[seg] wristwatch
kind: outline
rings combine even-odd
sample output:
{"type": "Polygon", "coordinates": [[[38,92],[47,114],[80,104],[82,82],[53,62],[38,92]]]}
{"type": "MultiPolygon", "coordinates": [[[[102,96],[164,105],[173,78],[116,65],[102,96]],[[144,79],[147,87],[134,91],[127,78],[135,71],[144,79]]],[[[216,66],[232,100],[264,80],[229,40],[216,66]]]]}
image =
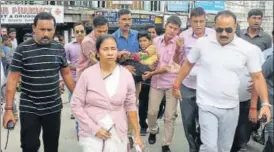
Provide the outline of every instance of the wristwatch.
{"type": "Polygon", "coordinates": [[[264,106],[268,106],[270,108],[273,106],[267,102],[264,102],[260,105],[263,107],[264,106]]]}

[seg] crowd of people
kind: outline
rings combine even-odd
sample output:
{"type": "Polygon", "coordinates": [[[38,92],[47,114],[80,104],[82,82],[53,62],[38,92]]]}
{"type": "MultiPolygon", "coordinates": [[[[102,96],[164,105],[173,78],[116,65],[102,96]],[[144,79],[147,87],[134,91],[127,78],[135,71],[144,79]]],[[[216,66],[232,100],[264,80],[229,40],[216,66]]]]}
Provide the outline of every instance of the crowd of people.
{"type": "MultiPolygon", "coordinates": [[[[248,28],[240,30],[237,18],[233,12],[227,10],[218,12],[214,20],[214,27],[210,28],[206,27],[206,14],[203,8],[197,7],[192,10],[189,18],[190,28],[180,32],[182,22],[178,16],[173,15],[168,18],[165,24],[165,32],[158,36],[155,25],[149,25],[146,30],[138,31],[131,29],[132,21],[131,12],[126,9],[121,9],[118,14],[119,29],[112,34],[108,34],[108,20],[102,16],[95,17],[93,21],[93,29],[91,33],[87,33],[83,24],[78,23],[73,26],[75,41],[65,44],[54,40],[56,25],[56,20],[51,14],[44,12],[37,14],[32,25],[33,37],[17,46],[10,45],[14,34],[7,35],[7,28],[1,28],[1,33],[3,45],[1,55],[6,76],[5,109],[3,120],[4,128],[10,120],[16,124],[14,97],[18,81],[22,82],[19,108],[21,129],[21,147],[24,152],[37,152],[40,146],[39,134],[43,128],[44,152],[57,152],[60,131],[62,103],[60,90],[66,85],[70,92],[69,97],[71,112],[71,119],[76,119],[76,128],[79,142],[83,152],[126,152],[134,147],[140,150],[144,149],[144,140],[140,137],[148,135],[148,144],[156,144],[158,132],[163,131],[162,152],[169,152],[174,134],[174,124],[177,117],[177,106],[179,102],[185,135],[188,142],[190,152],[236,152],[245,150],[251,136],[256,140],[265,144],[264,152],[273,152],[273,81],[274,75],[272,38],[261,28],[263,13],[257,9],[253,9],[248,12],[248,28]],[[163,117],[164,124],[163,130],[160,130],[157,121],[163,117]],[[265,129],[261,131],[259,125],[264,125],[265,129]]],[[[9,33],[15,32],[11,29],[9,33]]]]}

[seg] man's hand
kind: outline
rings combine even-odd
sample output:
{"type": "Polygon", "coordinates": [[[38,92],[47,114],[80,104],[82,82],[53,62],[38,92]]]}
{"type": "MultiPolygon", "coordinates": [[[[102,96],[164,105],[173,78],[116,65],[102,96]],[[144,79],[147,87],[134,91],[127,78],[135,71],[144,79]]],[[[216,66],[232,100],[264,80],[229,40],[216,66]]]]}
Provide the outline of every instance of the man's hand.
{"type": "Polygon", "coordinates": [[[124,67],[128,70],[134,75],[136,75],[135,71],[137,70],[132,66],[128,65],[127,65],[125,66],[124,67]]]}
{"type": "Polygon", "coordinates": [[[260,110],[258,119],[260,119],[264,116],[262,115],[265,115],[267,119],[267,122],[265,124],[269,123],[271,119],[271,111],[269,106],[262,106],[260,110]]]}
{"type": "Polygon", "coordinates": [[[174,89],[173,88],[172,93],[175,98],[180,100],[181,101],[182,101],[182,97],[181,93],[179,89],[174,89]]]}
{"type": "Polygon", "coordinates": [[[96,52],[95,54],[92,50],[89,55],[89,59],[95,62],[99,62],[98,61],[96,58],[96,52]]]}
{"type": "Polygon", "coordinates": [[[148,78],[149,80],[152,76],[152,72],[148,72],[150,71],[146,72],[142,75],[142,78],[145,82],[148,78]]]}
{"type": "Polygon", "coordinates": [[[62,80],[60,81],[59,82],[59,87],[61,94],[64,93],[65,89],[64,87],[65,85],[63,80],[62,80]]]}
{"type": "Polygon", "coordinates": [[[176,40],[176,50],[180,51],[180,48],[183,46],[184,42],[184,38],[180,38],[176,40]]]}
{"type": "Polygon", "coordinates": [[[16,123],[16,121],[14,116],[12,110],[5,110],[3,118],[3,124],[4,128],[8,129],[7,128],[8,122],[12,121],[15,125],[16,123]]]}
{"type": "Polygon", "coordinates": [[[255,108],[256,107],[252,107],[255,109],[250,109],[249,112],[249,119],[252,123],[256,124],[258,120],[258,116],[257,107],[255,108]]]}
{"type": "Polygon", "coordinates": [[[140,135],[136,136],[135,136],[134,140],[134,144],[137,145],[139,145],[142,151],[144,148],[144,142],[140,136],[140,135]]]}
{"type": "Polygon", "coordinates": [[[150,67],[150,68],[153,72],[157,67],[159,62],[160,56],[161,55],[157,54],[157,59],[150,67]]]}

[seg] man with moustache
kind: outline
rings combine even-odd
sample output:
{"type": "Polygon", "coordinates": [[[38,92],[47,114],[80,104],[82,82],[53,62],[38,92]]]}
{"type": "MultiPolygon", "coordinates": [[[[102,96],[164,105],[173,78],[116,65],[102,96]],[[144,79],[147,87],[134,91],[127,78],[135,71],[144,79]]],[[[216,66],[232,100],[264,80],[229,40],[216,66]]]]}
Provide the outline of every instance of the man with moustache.
{"type": "Polygon", "coordinates": [[[260,47],[261,51],[263,51],[267,49],[272,47],[272,39],[270,35],[263,31],[263,30],[261,27],[262,22],[263,18],[263,13],[261,10],[257,9],[253,9],[248,12],[248,16],[247,20],[249,25],[247,29],[243,29],[241,32],[241,36],[240,37],[249,42],[259,47],[260,47]]]}
{"type": "MultiPolygon", "coordinates": [[[[138,33],[136,30],[131,29],[132,22],[132,18],[131,13],[128,9],[120,9],[118,13],[118,18],[119,18],[118,22],[119,26],[119,29],[112,34],[115,38],[117,42],[119,52],[119,56],[120,56],[125,53],[128,54],[132,53],[139,52],[139,48],[138,33]]],[[[128,133],[130,144],[131,149],[133,146],[132,129],[131,125],[129,123],[129,129],[128,133]]],[[[123,66],[127,69],[133,74],[135,74],[135,69],[134,67],[130,65],[125,65],[127,66],[123,66]]],[[[136,90],[138,89],[140,90],[141,85],[136,85],[136,90]]]]}
{"type": "MultiPolygon", "coordinates": [[[[131,12],[127,9],[120,9],[120,11],[118,13],[119,21],[118,19],[119,29],[112,34],[115,38],[117,42],[118,46],[118,50],[120,51],[120,55],[122,55],[124,53],[128,53],[126,54],[137,52],[139,52],[139,42],[137,36],[138,38],[138,31],[131,29],[132,23],[132,19],[131,12]]],[[[128,65],[124,67],[127,68],[133,75],[135,70],[133,66],[128,65]]]]}
{"type": "Polygon", "coordinates": [[[80,54],[78,60],[78,64],[76,68],[77,78],[78,79],[83,71],[87,68],[93,65],[99,61],[96,58],[96,51],[97,53],[96,46],[96,40],[101,36],[108,33],[108,20],[102,16],[98,16],[93,19],[93,31],[86,36],[83,40],[81,44],[82,51],[80,51],[80,54]]]}
{"type": "Polygon", "coordinates": [[[236,36],[235,32],[237,22],[235,14],[230,11],[225,10],[218,13],[215,17],[215,27],[216,35],[212,35],[198,39],[195,45],[189,53],[184,61],[177,78],[174,83],[173,88],[173,94],[176,98],[181,99],[180,84],[186,77],[189,74],[195,63],[199,62],[199,68],[197,72],[197,97],[196,101],[199,109],[199,121],[201,133],[201,138],[202,144],[199,150],[201,152],[230,152],[239,115],[239,99],[238,95],[239,79],[244,67],[247,66],[249,72],[254,83],[255,88],[259,95],[262,101],[262,107],[259,116],[260,119],[265,114],[268,123],[270,120],[270,107],[266,83],[261,70],[260,59],[256,52],[260,49],[256,46],[251,44],[236,36]]]}
{"type": "MultiPolygon", "coordinates": [[[[182,118],[185,134],[189,144],[189,152],[199,152],[200,143],[200,137],[198,125],[198,107],[196,101],[196,77],[197,71],[199,67],[199,64],[195,64],[189,75],[184,80],[181,85],[181,92],[184,94],[183,99],[180,103],[182,118]]],[[[176,53],[174,57],[174,61],[177,61],[178,64],[182,64],[191,50],[195,45],[196,41],[200,38],[215,34],[215,30],[206,27],[206,14],[203,8],[197,7],[192,10],[190,16],[190,22],[191,28],[188,29],[180,34],[180,37],[183,38],[183,49],[176,53]]]]}
{"type": "Polygon", "coordinates": [[[42,128],[43,130],[44,152],[58,152],[59,138],[60,132],[62,103],[59,88],[59,72],[60,72],[65,83],[72,93],[74,89],[74,82],[69,69],[65,54],[65,50],[61,44],[53,40],[56,27],[56,20],[49,12],[41,12],[36,15],[32,27],[34,34],[32,38],[24,42],[18,46],[14,54],[14,57],[10,66],[10,71],[7,79],[6,94],[6,100],[5,111],[3,119],[3,124],[6,129],[9,121],[16,123],[12,111],[12,106],[16,90],[16,86],[21,76],[21,87],[20,106],[19,104],[20,111],[21,141],[21,147],[23,152],[37,152],[40,147],[40,141],[39,139],[42,128]]]}
{"type": "MultiPolygon", "coordinates": [[[[73,77],[74,82],[76,83],[77,79],[76,73],[76,69],[79,56],[80,56],[81,50],[81,44],[86,34],[84,25],[81,23],[75,23],[73,26],[73,32],[75,39],[76,40],[65,45],[65,48],[64,46],[66,53],[66,58],[68,62],[71,73],[73,77]]],[[[69,102],[70,100],[72,95],[73,94],[69,93],[69,102]]],[[[75,119],[73,115],[71,113],[71,119],[75,119]]]]}
{"type": "MultiPolygon", "coordinates": [[[[263,13],[261,10],[257,9],[252,9],[248,12],[248,16],[247,20],[249,25],[247,29],[245,29],[241,30],[241,35],[240,37],[249,42],[257,46],[262,50],[260,51],[264,51],[267,49],[272,47],[272,39],[270,35],[263,31],[263,30],[261,27],[262,22],[263,18],[263,13]]],[[[259,130],[256,130],[259,128],[259,124],[253,126],[253,131],[254,131],[252,135],[255,140],[259,142],[263,143],[263,138],[258,134],[259,130]]],[[[257,107],[258,101],[256,100],[252,100],[252,108],[259,108],[259,104],[257,107]]],[[[249,139],[250,136],[252,131],[248,131],[250,132],[245,136],[249,136],[247,138],[249,139]]],[[[251,110],[250,113],[254,113],[255,111],[256,110],[251,110]]],[[[256,122],[252,122],[255,124],[256,124],[256,122]]],[[[253,95],[256,96],[256,94],[253,95]]]]}

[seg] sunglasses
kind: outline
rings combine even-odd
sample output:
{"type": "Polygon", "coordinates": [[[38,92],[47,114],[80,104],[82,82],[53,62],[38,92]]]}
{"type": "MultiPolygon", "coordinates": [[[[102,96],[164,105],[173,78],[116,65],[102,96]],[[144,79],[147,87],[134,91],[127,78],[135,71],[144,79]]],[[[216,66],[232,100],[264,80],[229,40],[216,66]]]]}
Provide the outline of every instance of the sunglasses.
{"type": "Polygon", "coordinates": [[[222,28],[218,27],[217,29],[216,27],[216,32],[219,33],[223,33],[221,32],[226,31],[226,33],[232,33],[233,32],[233,28],[231,27],[226,28],[222,28]]]}
{"type": "Polygon", "coordinates": [[[75,31],[77,34],[82,33],[83,35],[84,31],[85,30],[79,30],[81,31],[77,30],[75,31]]]}

